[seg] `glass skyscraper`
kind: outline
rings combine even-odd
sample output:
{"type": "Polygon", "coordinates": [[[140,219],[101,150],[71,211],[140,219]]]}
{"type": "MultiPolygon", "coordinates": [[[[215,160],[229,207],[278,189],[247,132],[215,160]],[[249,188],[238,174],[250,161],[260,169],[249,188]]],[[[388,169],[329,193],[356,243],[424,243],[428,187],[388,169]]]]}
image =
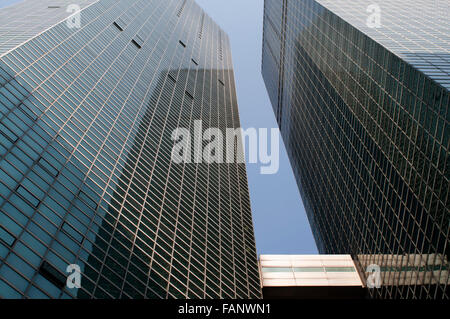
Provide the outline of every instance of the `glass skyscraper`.
{"type": "Polygon", "coordinates": [[[449,151],[450,25],[448,17],[448,0],[424,1],[381,0],[374,3],[360,0],[265,0],[262,72],[319,250],[326,254],[351,254],[360,272],[367,278],[375,265],[381,277],[381,287],[368,290],[374,298],[449,298],[448,284],[449,222],[449,151]]]}
{"type": "Polygon", "coordinates": [[[28,0],[0,10],[0,298],[261,298],[261,293],[245,163],[176,163],[171,160],[174,130],[179,127],[193,130],[195,120],[202,120],[204,127],[231,128],[240,127],[229,41],[227,36],[193,0],[58,0],[28,0]],[[66,286],[67,265],[78,265],[81,270],[81,287],[72,289],[66,286]]]}

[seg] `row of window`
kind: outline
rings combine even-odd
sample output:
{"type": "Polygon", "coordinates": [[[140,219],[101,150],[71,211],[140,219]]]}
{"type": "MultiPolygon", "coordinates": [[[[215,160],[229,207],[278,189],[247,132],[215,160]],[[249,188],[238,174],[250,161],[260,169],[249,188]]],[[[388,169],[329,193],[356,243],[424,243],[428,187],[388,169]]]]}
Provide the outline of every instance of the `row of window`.
{"type": "Polygon", "coordinates": [[[353,267],[262,267],[262,271],[267,273],[276,272],[284,273],[289,272],[356,272],[356,269],[353,267]]]}

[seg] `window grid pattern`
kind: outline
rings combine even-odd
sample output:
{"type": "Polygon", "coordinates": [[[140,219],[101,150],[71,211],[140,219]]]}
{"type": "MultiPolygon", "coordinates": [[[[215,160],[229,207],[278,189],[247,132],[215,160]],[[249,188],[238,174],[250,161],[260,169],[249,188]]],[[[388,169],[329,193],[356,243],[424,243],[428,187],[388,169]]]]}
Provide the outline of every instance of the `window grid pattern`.
{"type": "Polygon", "coordinates": [[[4,55],[8,52],[49,28],[67,18],[74,13],[69,6],[77,5],[81,10],[99,0],[59,0],[56,2],[53,0],[41,0],[39,1],[28,1],[20,2],[14,5],[3,8],[0,12],[0,56],[4,55]]]}
{"type": "MultiPolygon", "coordinates": [[[[444,82],[434,79],[418,67],[399,57],[389,46],[385,47],[355,27],[353,21],[348,22],[315,1],[287,1],[265,0],[263,61],[262,72],[286,146],[319,250],[323,253],[336,254],[351,253],[363,275],[367,266],[373,264],[383,265],[383,282],[390,284],[371,291],[374,297],[391,298],[448,298],[449,201],[448,197],[449,183],[448,151],[449,147],[449,92],[444,82]],[[408,272],[409,279],[400,281],[402,269],[416,269],[408,272]]],[[[388,17],[383,15],[386,27],[388,17]]],[[[365,9],[359,13],[366,16],[365,9]]],[[[399,37],[392,31],[392,37],[399,37]]]]}
{"type": "Polygon", "coordinates": [[[228,36],[215,24],[194,1],[128,0],[101,0],[82,10],[82,27],[69,29],[65,23],[58,24],[0,58],[0,298],[260,298],[261,294],[245,164],[174,164],[171,160],[173,130],[178,127],[193,128],[195,120],[203,120],[204,127],[240,127],[228,36]],[[81,289],[65,288],[66,266],[78,263],[82,270],[81,289]],[[201,27],[202,37],[197,36],[201,27]]]}
{"type": "Polygon", "coordinates": [[[444,0],[418,0],[410,1],[398,0],[394,1],[386,0],[377,1],[380,11],[380,28],[370,28],[367,24],[367,11],[368,3],[364,0],[349,1],[345,0],[318,0],[319,3],[346,21],[350,22],[353,26],[414,67],[444,87],[450,90],[450,25],[447,20],[450,12],[448,1],[444,0]]]}

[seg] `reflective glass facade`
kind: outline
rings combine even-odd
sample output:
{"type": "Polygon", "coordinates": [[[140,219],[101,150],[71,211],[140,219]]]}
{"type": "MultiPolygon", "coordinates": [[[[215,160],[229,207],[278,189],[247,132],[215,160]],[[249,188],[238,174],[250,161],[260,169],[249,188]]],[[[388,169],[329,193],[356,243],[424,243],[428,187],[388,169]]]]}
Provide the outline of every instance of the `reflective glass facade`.
{"type": "Polygon", "coordinates": [[[449,220],[449,122],[450,24],[444,8],[448,8],[448,1],[376,1],[380,9],[381,24],[379,28],[369,28],[366,23],[369,16],[367,1],[317,1],[265,0],[262,73],[320,252],[328,254],[351,254],[360,272],[367,277],[366,268],[371,264],[382,266],[382,288],[369,290],[375,298],[449,298],[448,284],[449,220]],[[404,280],[400,272],[407,272],[408,280],[404,280]]]}
{"type": "Polygon", "coordinates": [[[70,28],[62,13],[58,24],[53,22],[55,10],[63,10],[75,0],[58,1],[59,8],[49,7],[49,1],[28,0],[23,4],[0,10],[0,25],[4,26],[9,15],[3,12],[21,12],[22,16],[35,12],[51,21],[51,27],[33,29],[30,20],[28,37],[14,37],[14,31],[8,33],[15,43],[0,52],[0,298],[261,298],[261,293],[245,164],[177,164],[171,161],[174,128],[193,128],[195,120],[202,120],[205,127],[240,127],[228,36],[191,0],[118,0],[78,1],[82,9],[80,27],[70,28]],[[69,289],[66,285],[66,267],[72,263],[81,267],[81,288],[69,289]]]}

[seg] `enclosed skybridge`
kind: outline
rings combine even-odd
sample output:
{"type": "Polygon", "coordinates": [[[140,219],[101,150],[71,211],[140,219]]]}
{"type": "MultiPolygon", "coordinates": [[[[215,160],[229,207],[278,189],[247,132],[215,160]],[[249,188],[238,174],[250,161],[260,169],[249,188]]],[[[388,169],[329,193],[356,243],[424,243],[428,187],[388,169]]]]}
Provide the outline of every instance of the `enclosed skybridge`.
{"type": "Polygon", "coordinates": [[[357,299],[364,298],[365,294],[364,284],[359,275],[352,259],[350,255],[260,255],[259,262],[264,299],[357,299]]]}

